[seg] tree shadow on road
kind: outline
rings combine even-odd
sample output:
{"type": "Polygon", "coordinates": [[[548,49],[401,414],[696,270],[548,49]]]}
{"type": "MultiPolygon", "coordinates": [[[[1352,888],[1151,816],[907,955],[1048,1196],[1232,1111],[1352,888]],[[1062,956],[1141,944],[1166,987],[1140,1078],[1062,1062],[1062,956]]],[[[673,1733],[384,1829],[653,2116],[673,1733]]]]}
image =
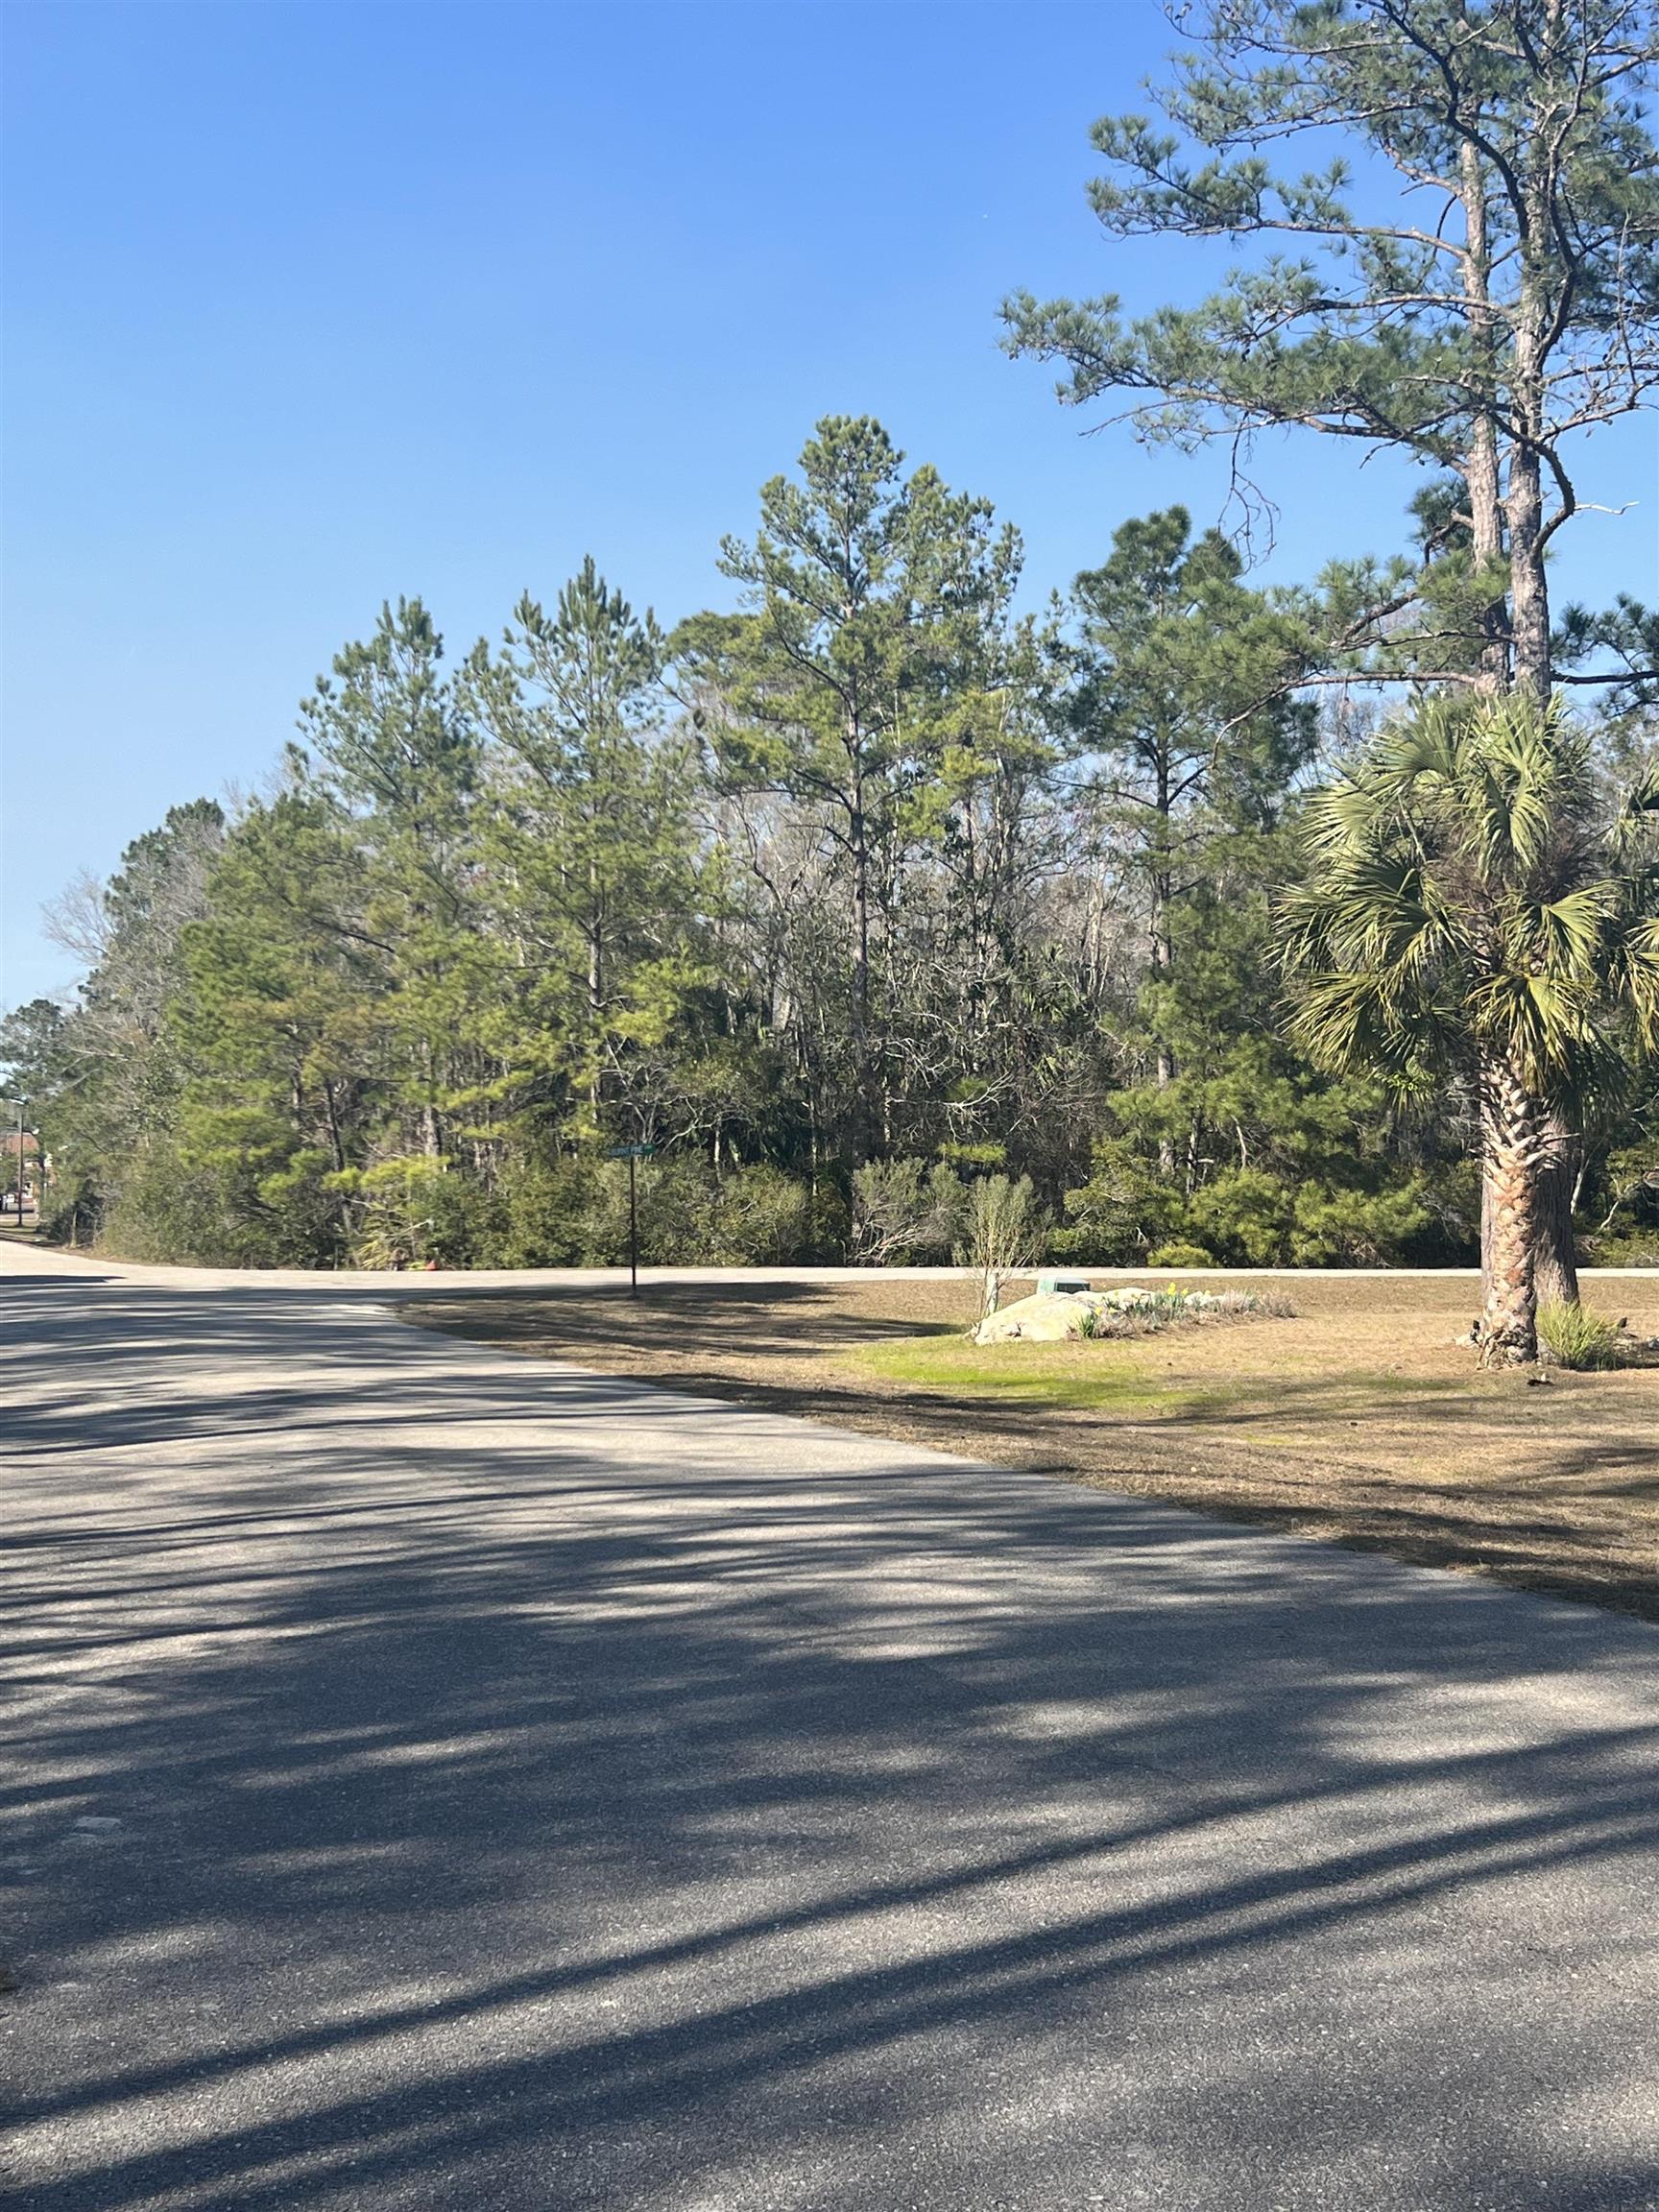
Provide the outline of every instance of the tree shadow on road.
{"type": "Polygon", "coordinates": [[[38,1877],[15,2012],[26,2065],[16,2139],[34,2212],[203,2208],[882,2206],[1522,2206],[1574,2212],[1651,2202],[1659,2170],[1618,2122],[1648,2047],[1652,1926],[1640,1910],[1658,1822],[1659,1640],[1634,1624],[1036,1480],[750,1421],[726,1406],[517,1362],[276,1295],[200,1298],[75,1287],[12,1317],[16,1433],[4,1659],[28,1736],[7,1823],[38,1877]]]}

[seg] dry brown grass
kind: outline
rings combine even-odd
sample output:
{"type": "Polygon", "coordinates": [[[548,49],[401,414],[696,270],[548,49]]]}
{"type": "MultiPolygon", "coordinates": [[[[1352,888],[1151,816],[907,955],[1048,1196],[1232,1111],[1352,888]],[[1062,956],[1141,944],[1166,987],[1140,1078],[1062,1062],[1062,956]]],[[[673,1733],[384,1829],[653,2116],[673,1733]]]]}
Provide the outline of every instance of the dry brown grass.
{"type": "MultiPolygon", "coordinates": [[[[975,1294],[966,1282],[646,1286],[634,1304],[616,1292],[563,1291],[423,1302],[409,1317],[534,1353],[1127,1491],[1659,1617],[1659,1358],[1605,1374],[1553,1374],[1547,1384],[1480,1372],[1464,1343],[1476,1295],[1469,1277],[1280,1278],[1296,1314],[1104,1343],[974,1348],[963,1340],[975,1294]]],[[[1585,1301],[1629,1321],[1637,1335],[1659,1335],[1659,1279],[1589,1278],[1585,1301]]]]}

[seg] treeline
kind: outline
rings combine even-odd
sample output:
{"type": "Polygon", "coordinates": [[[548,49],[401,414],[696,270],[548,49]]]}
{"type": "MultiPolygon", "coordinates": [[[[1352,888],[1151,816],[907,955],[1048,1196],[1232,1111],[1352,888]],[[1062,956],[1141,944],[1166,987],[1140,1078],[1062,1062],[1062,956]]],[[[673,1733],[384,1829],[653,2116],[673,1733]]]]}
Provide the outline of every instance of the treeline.
{"type": "MultiPolygon", "coordinates": [[[[642,1254],[649,1262],[942,1261],[959,1247],[976,1181],[1030,1178],[1051,1256],[1101,1263],[1426,1263],[1473,1260],[1481,1232],[1476,1094],[1455,1075],[1415,1107],[1371,1077],[1324,1073],[1289,1038],[1279,950],[1302,863],[1302,803],[1399,692],[1480,651],[1478,609],[1460,647],[1451,616],[1472,558],[1444,499],[1420,502],[1417,550],[1389,569],[1432,619],[1357,624],[1379,570],[1333,570],[1306,592],[1253,589],[1231,544],[1174,508],[1124,523],[1095,567],[1039,616],[1016,613],[1020,539],[864,420],[831,419],[762,494],[755,535],[721,549],[737,611],[696,614],[666,635],[587,564],[548,606],[525,595],[500,637],[452,662],[423,604],[401,600],[318,682],[269,793],[229,812],[208,800],[175,809],[56,916],[88,971],[76,999],[19,1008],[0,1041],[52,1158],[45,1216],[55,1233],[136,1257],[256,1265],[561,1264],[614,1262],[626,1247],[626,1181],[611,1150],[642,1143],[642,1254]]],[[[1575,1216],[1599,1259],[1659,1259],[1652,1083],[1641,1082],[1575,1151],[1575,1216]]],[[[1636,705],[1586,725],[1610,783],[1652,740],[1636,705]]]]}

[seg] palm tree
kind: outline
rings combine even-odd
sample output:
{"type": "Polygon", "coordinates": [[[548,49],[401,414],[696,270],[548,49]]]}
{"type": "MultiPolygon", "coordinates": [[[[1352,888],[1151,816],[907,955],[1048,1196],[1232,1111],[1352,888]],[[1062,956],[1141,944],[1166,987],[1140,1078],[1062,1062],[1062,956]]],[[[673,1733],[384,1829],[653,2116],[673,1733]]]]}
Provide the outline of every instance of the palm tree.
{"type": "Polygon", "coordinates": [[[1306,830],[1309,880],[1286,900],[1286,963],[1295,981],[1294,1033],[1324,1066],[1374,1071],[1402,1095],[1435,1095],[1451,1081],[1467,1082],[1479,1101],[1486,1289],[1479,1334],[1486,1365],[1536,1358],[1534,1270],[1540,1179],[1563,1120],[1621,1076],[1620,1034],[1649,1051],[1659,1045],[1659,855],[1647,831],[1659,796],[1653,780],[1611,806],[1599,787],[1586,732],[1559,710],[1513,694],[1470,705],[1435,699],[1391,730],[1310,802],[1306,830]]]}

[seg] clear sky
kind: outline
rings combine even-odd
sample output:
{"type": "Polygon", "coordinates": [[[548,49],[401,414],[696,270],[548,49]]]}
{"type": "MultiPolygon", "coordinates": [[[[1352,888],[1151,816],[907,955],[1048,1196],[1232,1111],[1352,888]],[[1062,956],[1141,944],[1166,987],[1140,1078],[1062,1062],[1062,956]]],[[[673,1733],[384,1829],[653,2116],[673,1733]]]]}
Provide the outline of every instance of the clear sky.
{"type": "MultiPolygon", "coordinates": [[[[1086,438],[1040,368],[1002,357],[995,309],[1005,291],[1120,291],[1133,308],[1187,293],[1210,274],[1159,247],[1109,247],[1085,207],[1092,118],[1128,104],[1170,40],[1152,1],[704,5],[303,4],[11,4],[5,8],[4,1005],[71,980],[72,964],[40,938],[37,907],[80,868],[101,872],[172,804],[259,781],[292,729],[295,704],[342,640],[368,631],[383,597],[421,592],[458,654],[528,587],[546,598],[590,549],[611,580],[667,622],[728,592],[713,565],[720,534],[752,526],[756,493],[828,411],[878,414],[905,449],[1021,524],[1035,593],[1100,558],[1118,520],[1179,498],[1208,523],[1223,499],[1219,461],[1139,449],[1125,431],[1086,438]]],[[[1307,576],[1327,557],[1399,547],[1404,478],[1343,445],[1304,437],[1263,451],[1259,469],[1283,510],[1270,578],[1307,576]]],[[[1624,518],[1586,517],[1561,560],[1559,589],[1593,600],[1654,590],[1659,440],[1651,415],[1597,440],[1588,495],[1642,500],[1624,518]]]]}

